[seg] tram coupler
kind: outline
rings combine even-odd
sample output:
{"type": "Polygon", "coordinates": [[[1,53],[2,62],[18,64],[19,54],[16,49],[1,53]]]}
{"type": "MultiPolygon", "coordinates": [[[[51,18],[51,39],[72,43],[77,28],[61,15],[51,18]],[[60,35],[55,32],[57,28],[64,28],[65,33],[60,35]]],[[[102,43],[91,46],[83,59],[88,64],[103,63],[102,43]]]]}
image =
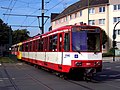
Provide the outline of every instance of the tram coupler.
{"type": "Polygon", "coordinates": [[[96,71],[96,69],[94,68],[87,68],[89,69],[85,69],[84,76],[84,80],[88,80],[86,81],[90,80],[90,82],[92,78],[96,71]]]}

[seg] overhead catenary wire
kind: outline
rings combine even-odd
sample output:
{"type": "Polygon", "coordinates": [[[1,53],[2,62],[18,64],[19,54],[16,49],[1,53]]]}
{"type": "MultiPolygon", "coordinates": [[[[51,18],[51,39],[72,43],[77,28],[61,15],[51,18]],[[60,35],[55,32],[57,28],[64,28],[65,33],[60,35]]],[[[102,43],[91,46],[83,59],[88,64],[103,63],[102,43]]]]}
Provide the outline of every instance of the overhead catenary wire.
{"type": "MultiPolygon", "coordinates": [[[[12,10],[13,9],[9,9],[12,4],[13,0],[11,0],[8,7],[7,8],[6,12],[5,13],[9,12],[8,11],[8,10],[12,10]]],[[[5,18],[5,15],[2,17],[5,18]]]]}
{"type": "MultiPolygon", "coordinates": [[[[29,6],[29,4],[36,4],[37,3],[38,4],[42,2],[31,2],[33,3],[22,1],[20,0],[20,2],[28,4],[28,9],[29,8],[33,8],[34,7],[29,6]]],[[[40,10],[40,8],[36,8],[36,10],[34,12],[30,13],[27,14],[32,14],[30,15],[34,14],[40,10]]],[[[23,21],[21,25],[23,25],[26,21],[28,18],[27,16],[23,21]]],[[[39,21],[39,20],[38,19],[38,21],[39,21]]],[[[35,9],[35,8],[34,8],[34,9],[35,9]]]]}
{"type": "Polygon", "coordinates": [[[45,6],[52,1],[53,0],[50,0],[46,2],[45,5],[45,6]]]}
{"type": "MultiPolygon", "coordinates": [[[[10,12],[9,9],[6,13],[10,14],[8,15],[8,19],[10,15],[13,10],[17,15],[17,13],[20,14],[19,11],[20,10],[22,10],[20,9],[24,7],[25,7],[24,12],[23,10],[24,14],[28,13],[26,14],[30,15],[28,14],[33,15],[33,14],[36,15],[41,14],[39,12],[42,10],[40,6],[40,4],[38,7],[38,3],[39,4],[43,2],[36,0],[33,1],[33,0],[24,1],[24,0],[10,0],[8,1],[12,3],[8,5],[10,6],[8,7],[12,10],[10,12]],[[17,1],[17,5],[13,5],[13,3],[15,3],[17,1]],[[21,8],[20,7],[21,5],[21,8]],[[31,10],[32,9],[34,10],[31,10]],[[18,11],[15,11],[16,10],[18,11]]],[[[51,3],[55,0],[45,0],[45,6],[49,8],[46,9],[48,10],[44,9],[45,14],[46,13],[52,10],[58,6],[63,2],[66,0],[60,0],[62,1],[58,0],[60,1],[55,3],[55,5],[53,2],[53,6],[50,7],[51,3]]],[[[26,17],[21,19],[20,21],[22,20],[22,22],[20,22],[20,24],[22,26],[26,25],[29,26],[27,22],[29,21],[29,16],[26,16],[26,17]]],[[[48,16],[47,18],[44,22],[44,26],[45,24],[49,18],[48,16]]],[[[31,18],[29,24],[31,22],[32,23],[33,22],[31,18]]],[[[41,21],[40,19],[41,19],[40,17],[39,20],[37,21],[41,21]]],[[[13,19],[15,18],[10,18],[13,19]]],[[[37,20],[37,18],[35,19],[37,20]]],[[[42,22],[38,22],[40,23],[42,22]]]]}
{"type": "MultiPolygon", "coordinates": [[[[13,1],[15,0],[11,0],[11,2],[10,2],[8,7],[5,13],[9,12],[7,11],[10,10],[9,14],[10,13],[11,13],[17,1],[17,0],[14,2],[14,4],[13,1]],[[13,5],[11,8],[12,2],[13,4],[13,5]]],[[[6,24],[8,22],[9,16],[8,16],[6,20],[6,24]]],[[[5,18],[5,15],[2,17],[5,18]]]]}
{"type": "MultiPolygon", "coordinates": [[[[33,7],[31,7],[29,4],[35,4],[35,3],[38,3],[38,2],[35,2],[35,3],[32,2],[32,3],[29,2],[26,2],[21,0],[11,0],[6,12],[5,13],[8,13],[8,10],[10,10],[9,14],[9,13],[6,22],[8,21],[9,17],[11,14],[10,15],[11,11],[12,11],[16,3],[16,1],[18,1],[24,3],[28,5],[28,8],[32,8],[33,9],[33,7]],[[14,5],[13,5],[13,1],[15,1],[14,5]],[[9,7],[10,9],[8,9],[9,7]],[[12,5],[13,5],[13,6],[12,5]],[[11,6],[12,6],[12,7],[11,6]]],[[[27,15],[26,18],[24,19],[23,24],[27,19],[28,18],[27,15]]],[[[5,14],[3,14],[5,18],[5,14]]],[[[34,8],[34,9],[37,9],[37,8],[34,8]]],[[[41,2],[39,2],[40,4],[41,2]]],[[[35,13],[34,11],[33,13],[35,13]]],[[[38,11],[39,9],[37,10],[38,11]]]]}
{"type": "Polygon", "coordinates": [[[17,1],[22,3],[29,4],[38,4],[42,2],[32,2],[32,3],[20,0],[17,1]]]}
{"type": "Polygon", "coordinates": [[[18,27],[29,27],[38,28],[40,26],[27,26],[15,25],[11,25],[9,26],[18,27]]]}
{"type": "MultiPolygon", "coordinates": [[[[21,16],[32,17],[41,17],[43,16],[32,15],[28,15],[16,14],[2,14],[5,15],[17,16],[21,16]]],[[[49,18],[49,16],[44,16],[45,18],[49,18]]]]}
{"type": "MultiPolygon", "coordinates": [[[[11,13],[17,1],[18,0],[16,0],[13,5],[9,13],[11,13]]],[[[7,20],[8,22],[9,17],[8,15],[7,20]]]]}
{"type": "Polygon", "coordinates": [[[61,1],[49,9],[44,13],[46,13],[54,8],[60,4],[64,1],[66,0],[61,0],[61,1]]]}
{"type": "MultiPolygon", "coordinates": [[[[28,26],[31,26],[36,20],[35,18],[28,26]]],[[[26,27],[25,29],[27,29],[26,27]]]]}

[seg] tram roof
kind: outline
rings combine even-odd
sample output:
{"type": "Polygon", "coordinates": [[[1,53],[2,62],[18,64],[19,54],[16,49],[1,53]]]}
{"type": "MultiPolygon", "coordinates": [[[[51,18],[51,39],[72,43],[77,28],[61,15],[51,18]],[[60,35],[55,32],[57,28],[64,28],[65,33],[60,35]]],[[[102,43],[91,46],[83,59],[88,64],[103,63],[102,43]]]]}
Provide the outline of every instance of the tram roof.
{"type": "Polygon", "coordinates": [[[66,25],[68,26],[63,26],[58,28],[54,30],[52,30],[48,32],[47,32],[44,34],[38,35],[28,39],[28,40],[23,41],[23,43],[28,43],[26,42],[34,41],[41,38],[42,37],[44,37],[56,34],[57,33],[59,33],[65,31],[63,32],[68,31],[73,27],[76,26],[86,26],[90,27],[88,26],[96,28],[101,28],[97,26],[83,25],[66,25]]]}

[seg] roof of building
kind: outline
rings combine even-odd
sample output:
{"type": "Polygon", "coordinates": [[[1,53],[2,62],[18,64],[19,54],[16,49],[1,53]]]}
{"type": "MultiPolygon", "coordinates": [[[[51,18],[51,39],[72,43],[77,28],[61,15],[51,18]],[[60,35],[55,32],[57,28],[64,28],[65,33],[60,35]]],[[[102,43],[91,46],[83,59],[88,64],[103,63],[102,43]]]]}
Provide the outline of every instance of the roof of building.
{"type": "Polygon", "coordinates": [[[81,0],[69,6],[63,11],[55,18],[51,21],[53,21],[57,20],[65,16],[75,12],[79,10],[81,10],[85,8],[88,8],[88,5],[91,7],[92,6],[96,6],[100,5],[109,4],[109,0],[85,0],[81,0]],[[88,1],[89,1],[89,5],[88,2],[88,1]]]}

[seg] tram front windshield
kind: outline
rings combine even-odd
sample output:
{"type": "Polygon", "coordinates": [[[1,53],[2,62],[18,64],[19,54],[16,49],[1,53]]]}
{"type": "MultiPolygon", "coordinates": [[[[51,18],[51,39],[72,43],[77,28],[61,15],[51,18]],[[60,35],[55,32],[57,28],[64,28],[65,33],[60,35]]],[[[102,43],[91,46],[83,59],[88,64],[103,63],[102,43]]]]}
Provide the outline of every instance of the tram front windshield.
{"type": "Polygon", "coordinates": [[[99,52],[100,50],[100,29],[98,28],[90,28],[89,26],[89,29],[84,27],[74,27],[72,30],[72,50],[75,51],[81,52],[82,51],[99,52]]]}

